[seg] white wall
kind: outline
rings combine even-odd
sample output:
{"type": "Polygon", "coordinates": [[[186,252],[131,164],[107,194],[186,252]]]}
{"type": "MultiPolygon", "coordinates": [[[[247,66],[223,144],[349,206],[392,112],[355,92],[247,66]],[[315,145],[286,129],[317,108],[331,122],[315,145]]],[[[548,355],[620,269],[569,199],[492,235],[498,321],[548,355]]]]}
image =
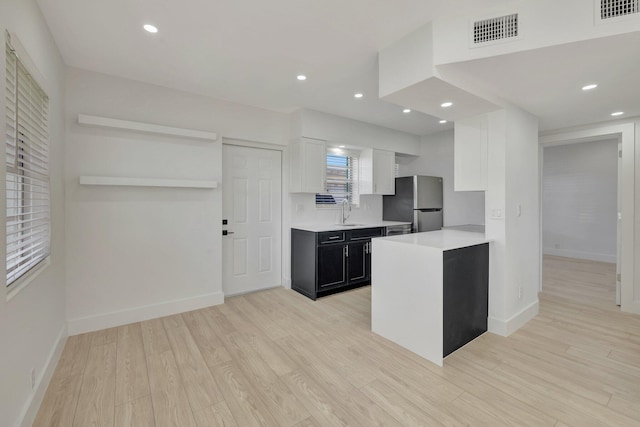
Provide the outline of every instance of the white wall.
{"type": "MultiPolygon", "coordinates": [[[[0,298],[0,426],[31,425],[66,338],[64,277],[65,245],[63,166],[64,135],[63,130],[64,66],[61,57],[34,0],[2,0],[0,4],[0,29],[6,29],[17,36],[27,52],[37,71],[45,80],[45,88],[50,98],[49,126],[52,215],[52,230],[51,263],[29,285],[8,301],[3,290],[0,298]],[[31,367],[35,369],[37,381],[35,392],[31,390],[30,377],[31,367]]],[[[0,94],[5,92],[5,59],[4,36],[0,53],[0,94]]],[[[3,94],[0,98],[0,129],[5,129],[5,98],[3,94]]],[[[0,174],[4,189],[4,159],[1,163],[0,174]]],[[[0,227],[0,242],[6,240],[4,227],[0,227]]],[[[0,258],[5,259],[5,246],[1,245],[0,258]]],[[[2,197],[0,210],[4,212],[6,208],[2,197]]]]}
{"type": "Polygon", "coordinates": [[[318,111],[306,109],[300,109],[292,117],[292,138],[305,137],[360,147],[371,148],[413,155],[418,155],[420,148],[420,137],[407,133],[318,111]]]}
{"type": "Polygon", "coordinates": [[[548,147],[544,148],[543,181],[543,237],[544,253],[555,255],[616,263],[617,250],[617,185],[618,163],[618,140],[607,140],[548,147]]]}
{"type": "Polygon", "coordinates": [[[70,333],[93,330],[206,306],[222,302],[221,249],[221,188],[213,190],[79,186],[78,177],[83,175],[222,180],[221,140],[209,142],[173,137],[80,126],[76,121],[79,113],[217,132],[221,137],[283,145],[288,142],[289,116],[91,72],[70,69],[67,74],[66,116],[68,140],[66,153],[67,229],[67,311],[70,333]]]}
{"type": "Polygon", "coordinates": [[[536,117],[518,108],[506,108],[506,173],[505,177],[506,193],[504,217],[506,224],[506,246],[507,274],[504,292],[505,316],[502,320],[506,322],[508,335],[538,313],[538,295],[540,280],[540,266],[539,262],[540,240],[539,152],[538,141],[538,121],[536,117]]]}
{"type": "MultiPolygon", "coordinates": [[[[341,208],[317,208],[315,202],[315,194],[291,194],[292,224],[334,224],[339,221],[341,214],[341,208]]],[[[361,195],[359,207],[353,206],[347,222],[356,223],[362,223],[382,220],[382,196],[376,195],[361,195]]]]}
{"type": "Polygon", "coordinates": [[[443,221],[445,226],[468,224],[485,224],[484,202],[485,196],[484,192],[454,192],[454,135],[452,130],[422,137],[420,149],[420,156],[416,158],[406,157],[398,157],[400,176],[416,175],[439,176],[443,178],[443,221]]]}
{"type": "Polygon", "coordinates": [[[640,171],[640,118],[635,118],[633,137],[633,150],[629,141],[631,135],[622,135],[622,175],[621,204],[623,216],[622,221],[622,227],[621,246],[622,302],[621,306],[622,310],[640,314],[640,274],[636,273],[635,266],[640,265],[640,228],[637,223],[640,215],[640,173],[635,171],[640,171]],[[626,212],[633,212],[633,222],[625,219],[626,212]],[[628,276],[633,276],[633,286],[626,286],[628,276]],[[634,196],[632,203],[629,196],[632,192],[634,196]],[[633,185],[626,184],[633,179],[633,185]],[[631,233],[632,239],[628,238],[631,233]]]}
{"type": "Polygon", "coordinates": [[[509,335],[537,314],[538,310],[539,266],[539,224],[538,133],[537,118],[515,107],[510,107],[488,115],[488,173],[486,197],[486,235],[493,240],[491,251],[489,306],[489,331],[502,335],[509,335]]]}
{"type": "Polygon", "coordinates": [[[485,195],[485,235],[493,240],[490,247],[489,296],[489,331],[496,332],[500,328],[503,335],[507,335],[505,323],[507,318],[505,294],[507,285],[507,252],[506,227],[504,216],[506,201],[506,145],[507,141],[506,130],[506,111],[502,110],[488,114],[488,148],[487,188],[485,195]],[[498,209],[502,215],[493,215],[498,209]]]}
{"type": "Polygon", "coordinates": [[[418,29],[380,50],[378,56],[379,82],[379,96],[382,98],[421,82],[433,76],[435,71],[433,61],[433,43],[432,24],[429,22],[418,29]]]}

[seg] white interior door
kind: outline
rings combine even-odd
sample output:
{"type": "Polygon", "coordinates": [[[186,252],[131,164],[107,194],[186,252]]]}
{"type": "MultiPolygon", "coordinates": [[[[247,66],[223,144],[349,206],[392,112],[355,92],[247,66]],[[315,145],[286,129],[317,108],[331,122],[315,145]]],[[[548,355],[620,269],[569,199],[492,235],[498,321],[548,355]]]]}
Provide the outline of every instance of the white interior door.
{"type": "Polygon", "coordinates": [[[223,219],[228,223],[221,227],[229,233],[223,236],[223,289],[226,296],[281,286],[282,282],[281,267],[282,246],[281,237],[281,151],[244,147],[224,144],[223,149],[223,219]]]}

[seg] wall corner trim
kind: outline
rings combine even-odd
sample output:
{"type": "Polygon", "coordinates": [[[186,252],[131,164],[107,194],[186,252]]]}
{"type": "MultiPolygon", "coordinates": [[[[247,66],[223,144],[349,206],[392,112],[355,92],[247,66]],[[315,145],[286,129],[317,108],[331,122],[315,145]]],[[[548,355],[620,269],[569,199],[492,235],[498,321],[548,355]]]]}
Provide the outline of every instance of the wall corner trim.
{"type": "Polygon", "coordinates": [[[131,308],[118,311],[80,318],[72,319],[68,319],[68,330],[70,336],[128,324],[176,314],[222,304],[224,303],[224,296],[223,292],[214,292],[214,293],[188,298],[131,308]]]}
{"type": "Polygon", "coordinates": [[[25,427],[31,426],[34,422],[43,399],[54,373],[56,367],[63,352],[68,334],[66,323],[62,328],[53,347],[40,376],[37,380],[36,385],[26,404],[20,417],[19,422],[16,426],[25,427]]]}
{"type": "Polygon", "coordinates": [[[506,337],[510,335],[539,314],[539,300],[535,301],[510,318],[505,320],[488,317],[488,331],[497,335],[506,337]]]}

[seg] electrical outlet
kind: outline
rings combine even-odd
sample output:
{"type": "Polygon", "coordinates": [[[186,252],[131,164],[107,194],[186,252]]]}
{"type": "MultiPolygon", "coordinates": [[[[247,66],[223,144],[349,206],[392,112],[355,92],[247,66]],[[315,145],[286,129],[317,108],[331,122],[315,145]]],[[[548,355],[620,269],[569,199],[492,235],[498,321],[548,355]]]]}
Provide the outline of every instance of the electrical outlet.
{"type": "Polygon", "coordinates": [[[36,381],[35,368],[31,368],[30,374],[30,378],[31,390],[33,391],[35,387],[36,381]]]}
{"type": "Polygon", "coordinates": [[[524,288],[520,287],[518,289],[518,300],[522,300],[523,293],[523,289],[524,288]]]}

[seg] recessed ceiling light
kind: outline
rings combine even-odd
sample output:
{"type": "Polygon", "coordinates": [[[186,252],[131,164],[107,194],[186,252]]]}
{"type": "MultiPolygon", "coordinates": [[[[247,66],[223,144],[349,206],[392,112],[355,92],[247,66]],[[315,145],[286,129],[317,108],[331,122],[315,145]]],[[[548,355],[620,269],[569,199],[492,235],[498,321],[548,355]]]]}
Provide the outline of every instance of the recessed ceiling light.
{"type": "Polygon", "coordinates": [[[411,113],[411,109],[407,108],[405,110],[404,108],[402,112],[405,114],[411,113]]]}
{"type": "Polygon", "coordinates": [[[355,98],[359,99],[363,97],[363,93],[356,93],[354,94],[354,98],[355,98]]]}
{"type": "Polygon", "coordinates": [[[345,148],[345,145],[340,145],[339,148],[345,148]]]}
{"type": "Polygon", "coordinates": [[[582,87],[583,92],[584,91],[588,91],[596,88],[599,86],[596,84],[589,84],[582,87]]]}
{"type": "Polygon", "coordinates": [[[451,102],[445,102],[441,104],[442,109],[443,108],[447,108],[452,106],[454,104],[451,102]]]}
{"type": "Polygon", "coordinates": [[[440,124],[444,124],[447,123],[447,120],[440,120],[439,122],[440,124]]]}
{"type": "Polygon", "coordinates": [[[156,33],[158,32],[158,28],[153,25],[149,24],[145,24],[143,27],[147,32],[152,33],[156,33]]]}
{"type": "Polygon", "coordinates": [[[297,80],[302,81],[306,80],[307,79],[306,75],[301,75],[303,74],[297,76],[297,80]]]}
{"type": "Polygon", "coordinates": [[[611,116],[619,116],[624,114],[624,112],[620,111],[612,113],[611,112],[611,116]]]}

